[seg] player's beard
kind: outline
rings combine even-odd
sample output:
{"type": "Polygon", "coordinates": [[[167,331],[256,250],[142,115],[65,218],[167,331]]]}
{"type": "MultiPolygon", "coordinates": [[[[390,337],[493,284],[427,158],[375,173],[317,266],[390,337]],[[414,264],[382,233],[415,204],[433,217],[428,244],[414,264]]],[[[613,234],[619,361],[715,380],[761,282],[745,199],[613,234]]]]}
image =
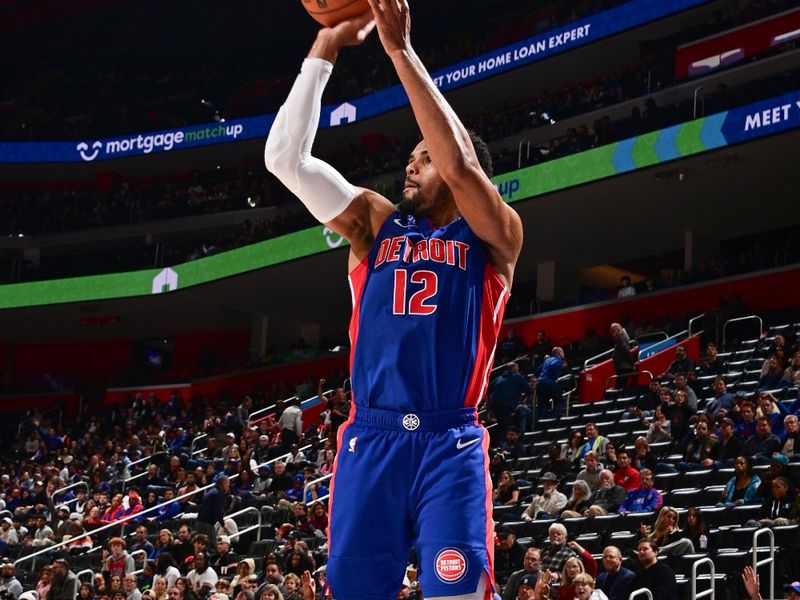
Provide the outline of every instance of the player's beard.
{"type": "Polygon", "coordinates": [[[414,215],[419,207],[420,203],[419,196],[419,189],[412,189],[408,193],[404,191],[400,202],[397,207],[402,216],[414,215]]]}

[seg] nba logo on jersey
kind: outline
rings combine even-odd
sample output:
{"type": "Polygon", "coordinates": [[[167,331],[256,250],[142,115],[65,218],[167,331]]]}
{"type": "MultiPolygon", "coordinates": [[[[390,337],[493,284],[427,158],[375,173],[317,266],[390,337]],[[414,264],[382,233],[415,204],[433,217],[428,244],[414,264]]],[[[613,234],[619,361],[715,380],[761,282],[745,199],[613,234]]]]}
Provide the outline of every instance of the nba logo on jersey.
{"type": "Polygon", "coordinates": [[[467,562],[465,557],[459,550],[452,548],[443,549],[436,557],[435,562],[435,571],[439,579],[444,583],[455,583],[463,578],[467,571],[467,562]]]}
{"type": "Polygon", "coordinates": [[[355,451],[356,444],[358,440],[358,436],[353,436],[349,441],[349,452],[354,453],[355,451]]]}

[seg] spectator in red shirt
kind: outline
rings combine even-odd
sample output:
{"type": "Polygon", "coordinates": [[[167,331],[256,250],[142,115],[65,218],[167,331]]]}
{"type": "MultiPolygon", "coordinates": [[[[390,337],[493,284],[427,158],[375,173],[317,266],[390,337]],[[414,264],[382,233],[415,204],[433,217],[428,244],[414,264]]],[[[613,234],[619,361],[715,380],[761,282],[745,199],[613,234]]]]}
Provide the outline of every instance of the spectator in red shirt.
{"type": "Polygon", "coordinates": [[[617,467],[614,473],[614,483],[624,488],[626,493],[639,487],[639,472],[631,466],[631,459],[628,450],[622,448],[617,453],[617,467]]]}

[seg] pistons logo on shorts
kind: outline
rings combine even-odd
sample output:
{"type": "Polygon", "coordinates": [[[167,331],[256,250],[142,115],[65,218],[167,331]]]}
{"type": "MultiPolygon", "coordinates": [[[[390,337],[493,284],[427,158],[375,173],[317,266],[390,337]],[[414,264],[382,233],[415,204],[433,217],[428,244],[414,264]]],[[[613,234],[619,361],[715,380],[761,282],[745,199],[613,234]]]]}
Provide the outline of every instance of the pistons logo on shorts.
{"type": "Polygon", "coordinates": [[[456,549],[452,548],[447,548],[439,552],[435,559],[435,571],[438,578],[444,583],[455,583],[459,581],[466,575],[467,569],[467,561],[463,553],[456,549]]]}

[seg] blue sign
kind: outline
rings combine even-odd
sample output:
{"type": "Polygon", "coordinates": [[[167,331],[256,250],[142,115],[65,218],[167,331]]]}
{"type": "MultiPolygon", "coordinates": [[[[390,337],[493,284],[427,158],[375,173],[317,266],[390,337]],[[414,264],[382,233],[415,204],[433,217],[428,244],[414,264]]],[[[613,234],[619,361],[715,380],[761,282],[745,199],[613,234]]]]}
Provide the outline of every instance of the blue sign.
{"type": "MultiPolygon", "coordinates": [[[[432,77],[439,90],[446,92],[555,55],[690,8],[710,2],[710,0],[633,0],[627,3],[491,52],[432,73],[432,77]]],[[[78,140],[70,142],[0,142],[0,163],[47,163],[92,162],[265,137],[275,118],[274,114],[175,129],[97,140],[78,140]]],[[[334,106],[322,107],[320,128],[333,127],[376,116],[408,105],[408,99],[402,86],[398,85],[334,106]]]]}
{"type": "Polygon", "coordinates": [[[728,111],[721,126],[721,133],[728,144],[732,144],[800,127],[800,90],[787,94],[728,111]]]}

